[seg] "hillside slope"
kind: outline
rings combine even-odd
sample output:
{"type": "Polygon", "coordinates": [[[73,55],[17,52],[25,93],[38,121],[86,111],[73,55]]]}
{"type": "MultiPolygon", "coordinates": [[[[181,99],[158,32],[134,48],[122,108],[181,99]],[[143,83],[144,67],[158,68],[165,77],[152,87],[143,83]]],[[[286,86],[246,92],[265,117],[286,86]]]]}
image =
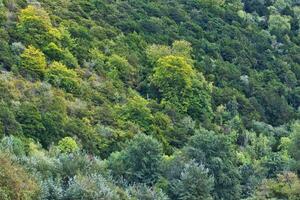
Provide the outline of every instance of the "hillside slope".
{"type": "Polygon", "coordinates": [[[109,0],[43,0],[37,1],[15,0],[0,0],[0,162],[0,199],[190,199],[293,199],[300,199],[300,153],[299,149],[300,133],[299,111],[300,101],[300,6],[297,1],[289,0],[264,1],[252,0],[173,0],[163,1],[131,0],[127,1],[109,0]],[[25,188],[21,182],[28,182],[25,188]]]}

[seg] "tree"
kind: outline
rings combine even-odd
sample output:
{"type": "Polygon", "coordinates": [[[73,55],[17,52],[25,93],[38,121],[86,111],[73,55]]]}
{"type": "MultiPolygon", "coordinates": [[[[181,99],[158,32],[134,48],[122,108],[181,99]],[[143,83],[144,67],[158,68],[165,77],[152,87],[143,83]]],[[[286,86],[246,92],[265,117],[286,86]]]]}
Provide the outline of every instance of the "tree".
{"type": "Polygon", "coordinates": [[[157,60],[158,60],[163,57],[168,56],[172,54],[172,51],[170,47],[169,46],[161,45],[155,45],[155,44],[150,46],[146,49],[146,53],[147,57],[151,64],[155,64],[157,60]]]}
{"type": "Polygon", "coordinates": [[[154,72],[151,79],[152,84],[157,87],[162,96],[164,101],[168,101],[174,105],[175,107],[179,106],[182,111],[186,111],[186,105],[187,103],[184,98],[187,94],[188,90],[192,88],[192,80],[196,75],[192,67],[184,57],[175,56],[171,55],[172,56],[167,56],[159,59],[154,69],[154,72]]]}
{"type": "Polygon", "coordinates": [[[295,200],[300,198],[300,181],[296,174],[295,174],[291,172],[285,172],[281,174],[278,174],[276,178],[272,179],[268,179],[264,180],[255,193],[253,200],[278,199],[286,199],[295,200]]]}
{"type": "Polygon", "coordinates": [[[41,114],[35,105],[31,103],[27,102],[22,104],[17,112],[16,117],[17,121],[21,124],[22,129],[25,136],[33,138],[39,141],[44,141],[44,136],[43,134],[45,130],[45,127],[43,126],[41,114]]]}
{"type": "Polygon", "coordinates": [[[138,134],[129,142],[127,147],[122,151],[117,153],[113,153],[108,159],[109,167],[112,171],[113,175],[118,178],[122,177],[130,183],[144,183],[150,185],[154,184],[157,180],[159,175],[159,169],[162,158],[162,145],[156,140],[150,136],[142,134],[138,134]]]}
{"type": "Polygon", "coordinates": [[[270,15],[269,18],[269,28],[270,32],[278,37],[280,37],[288,33],[289,32],[291,28],[290,19],[288,16],[284,16],[277,14],[273,15],[270,15]]]}
{"type": "Polygon", "coordinates": [[[149,187],[143,184],[137,184],[129,187],[126,191],[130,194],[130,198],[131,197],[138,200],[169,200],[168,196],[162,192],[159,188],[151,187],[149,187]]]}
{"type": "Polygon", "coordinates": [[[129,84],[130,86],[134,82],[134,78],[133,78],[135,70],[134,70],[133,66],[130,65],[126,59],[114,54],[108,58],[108,65],[110,69],[108,70],[116,70],[117,73],[119,78],[125,83],[129,84]]]}
{"type": "Polygon", "coordinates": [[[226,199],[230,200],[239,199],[241,190],[240,189],[240,176],[238,172],[237,167],[236,159],[229,137],[224,135],[218,134],[211,131],[199,130],[198,134],[191,137],[187,145],[184,150],[186,155],[191,159],[193,159],[198,163],[202,163],[209,170],[209,174],[213,175],[215,179],[215,183],[214,187],[213,192],[214,199],[226,199]]]}
{"type": "Polygon", "coordinates": [[[45,80],[49,82],[51,84],[56,87],[59,87],[70,93],[79,94],[80,92],[80,88],[79,83],[80,85],[80,80],[77,75],[77,74],[74,70],[70,69],[69,69],[64,65],[61,63],[57,62],[53,62],[46,71],[45,78],[45,80]]]}
{"type": "MultiPolygon", "coordinates": [[[[1,28],[1,25],[0,28],[0,67],[3,67],[7,69],[10,69],[14,62],[14,58],[10,50],[10,47],[8,42],[9,40],[9,36],[4,29],[1,28]]],[[[0,9],[0,14],[2,11],[0,7],[0,9]]],[[[0,22],[1,20],[1,13],[0,15],[0,22]]]]}
{"type": "Polygon", "coordinates": [[[46,65],[46,60],[44,54],[38,49],[32,46],[28,46],[20,56],[21,60],[20,67],[19,65],[19,70],[20,74],[27,78],[31,80],[43,79],[47,64],[46,65]]]}
{"type": "Polygon", "coordinates": [[[11,159],[7,154],[0,153],[0,199],[7,200],[12,199],[19,200],[28,199],[28,200],[32,199],[36,199],[38,196],[39,189],[37,183],[32,177],[28,175],[24,169],[20,166],[14,163],[11,159]]]}
{"type": "Polygon", "coordinates": [[[129,98],[127,103],[121,106],[118,106],[117,109],[118,113],[124,121],[130,120],[131,121],[137,124],[144,130],[148,130],[153,121],[153,116],[150,109],[148,105],[150,103],[149,102],[140,96],[136,94],[134,94],[134,96],[130,98],[129,98]]]}
{"type": "Polygon", "coordinates": [[[188,102],[187,112],[193,119],[198,120],[206,124],[210,122],[213,116],[212,106],[211,103],[212,99],[211,95],[213,86],[205,80],[204,76],[200,73],[198,73],[196,77],[193,81],[193,87],[191,88],[186,101],[188,102]]]}
{"type": "Polygon", "coordinates": [[[191,58],[191,50],[192,52],[191,44],[183,40],[179,41],[175,41],[172,45],[172,48],[168,48],[164,46],[151,46],[148,50],[148,55],[152,61],[158,59],[155,63],[152,76],[150,80],[153,85],[158,89],[159,95],[161,102],[172,108],[172,107],[183,113],[187,113],[195,119],[204,122],[208,122],[212,119],[211,99],[212,85],[207,82],[202,74],[193,69],[193,61],[191,58]],[[171,54],[163,57],[159,57],[166,54],[171,54]],[[154,51],[157,47],[158,52],[154,51]]]}
{"type": "Polygon", "coordinates": [[[207,168],[206,170],[203,165],[199,165],[194,162],[191,162],[186,164],[181,175],[181,176],[178,187],[179,193],[179,199],[184,200],[207,200],[212,199],[211,192],[213,188],[214,180],[208,173],[208,172],[207,168]]]}
{"type": "Polygon", "coordinates": [[[211,195],[211,193],[213,189],[214,181],[213,177],[209,174],[207,169],[205,169],[203,165],[199,165],[193,161],[189,161],[191,162],[186,163],[180,174],[179,178],[171,181],[171,190],[173,194],[173,199],[188,200],[211,200],[213,199],[211,195]]]}
{"type": "Polygon", "coordinates": [[[177,40],[172,43],[172,47],[167,46],[163,45],[159,45],[153,44],[155,45],[151,45],[146,49],[146,53],[147,57],[151,64],[154,64],[161,58],[172,55],[175,56],[184,57],[188,59],[191,59],[191,56],[192,48],[190,43],[184,40],[177,40]]]}
{"type": "Polygon", "coordinates": [[[55,41],[62,36],[58,29],[53,28],[49,17],[47,12],[43,9],[33,5],[30,5],[24,9],[21,10],[19,16],[19,21],[17,25],[18,34],[22,41],[23,42],[27,45],[31,44],[37,47],[43,47],[47,45],[50,41],[55,41]]]}
{"type": "Polygon", "coordinates": [[[1,127],[0,133],[0,137],[4,135],[8,136],[9,135],[16,135],[22,133],[22,130],[20,124],[16,121],[14,113],[10,110],[8,105],[6,103],[2,102],[0,102],[0,129],[1,127]]]}
{"type": "Polygon", "coordinates": [[[59,46],[53,42],[50,42],[47,46],[43,48],[43,51],[47,57],[48,58],[62,63],[67,66],[71,68],[74,68],[78,66],[78,62],[77,60],[68,49],[64,49],[59,46]]]}
{"type": "Polygon", "coordinates": [[[191,59],[191,53],[193,49],[192,50],[191,43],[188,42],[184,40],[177,40],[172,43],[172,47],[171,52],[172,50],[172,55],[185,57],[186,58],[191,59]]]}
{"type": "Polygon", "coordinates": [[[58,147],[61,152],[66,153],[71,153],[77,151],[79,148],[76,142],[73,138],[69,137],[65,137],[58,142],[58,147]]]}
{"type": "Polygon", "coordinates": [[[82,176],[80,175],[76,176],[69,182],[69,186],[66,191],[63,199],[84,199],[88,200],[99,199],[122,199],[120,193],[119,195],[120,190],[117,190],[117,186],[116,186],[111,182],[110,181],[105,179],[102,175],[98,174],[91,174],[87,176],[82,176]]]}
{"type": "Polygon", "coordinates": [[[295,162],[293,167],[297,172],[299,176],[300,174],[300,122],[298,121],[292,125],[291,142],[289,146],[289,152],[292,157],[293,158],[295,162]]]}

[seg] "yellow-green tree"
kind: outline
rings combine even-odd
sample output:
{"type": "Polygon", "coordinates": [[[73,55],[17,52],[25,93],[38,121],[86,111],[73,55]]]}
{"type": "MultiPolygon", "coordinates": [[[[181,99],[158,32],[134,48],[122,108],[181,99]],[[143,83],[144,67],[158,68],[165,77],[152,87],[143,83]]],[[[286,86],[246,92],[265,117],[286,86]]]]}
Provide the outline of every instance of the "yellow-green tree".
{"type": "Polygon", "coordinates": [[[74,70],[70,69],[69,69],[63,64],[59,62],[53,62],[49,67],[46,72],[46,80],[53,85],[53,86],[62,88],[63,89],[68,92],[72,93],[76,93],[76,94],[80,92],[79,85],[80,80],[79,79],[76,72],[74,70]]]}
{"type": "Polygon", "coordinates": [[[154,68],[154,72],[151,78],[152,84],[158,89],[159,95],[161,98],[161,102],[182,112],[186,112],[194,118],[200,120],[204,122],[210,121],[212,115],[211,102],[211,91],[212,87],[210,83],[207,82],[202,74],[195,71],[192,66],[192,61],[189,55],[190,49],[183,51],[182,47],[186,45],[184,43],[180,44],[174,43],[173,46],[178,45],[178,52],[185,52],[184,56],[179,56],[171,55],[160,58],[156,63],[154,68]]]}
{"type": "Polygon", "coordinates": [[[175,56],[171,55],[159,59],[154,69],[154,73],[151,80],[154,86],[158,88],[159,91],[162,95],[164,101],[168,101],[173,104],[181,107],[181,109],[185,109],[185,104],[187,103],[183,98],[187,96],[187,92],[191,89],[192,85],[192,80],[195,76],[195,72],[185,58],[180,56],[175,56]]]}
{"type": "Polygon", "coordinates": [[[21,58],[21,62],[19,67],[19,71],[21,75],[32,80],[41,79],[44,77],[44,74],[47,66],[45,57],[43,53],[38,49],[32,46],[28,46],[21,55],[20,58],[21,58]]]}
{"type": "Polygon", "coordinates": [[[61,152],[66,153],[70,153],[75,152],[80,149],[79,148],[76,142],[73,138],[69,137],[66,137],[62,139],[58,142],[58,147],[61,152]]]}
{"type": "Polygon", "coordinates": [[[39,47],[44,46],[50,42],[60,38],[61,34],[59,30],[53,27],[52,26],[51,21],[47,12],[43,9],[39,7],[32,5],[31,5],[26,8],[21,10],[19,16],[19,21],[17,25],[18,34],[19,36],[25,44],[32,44],[39,47]]]}

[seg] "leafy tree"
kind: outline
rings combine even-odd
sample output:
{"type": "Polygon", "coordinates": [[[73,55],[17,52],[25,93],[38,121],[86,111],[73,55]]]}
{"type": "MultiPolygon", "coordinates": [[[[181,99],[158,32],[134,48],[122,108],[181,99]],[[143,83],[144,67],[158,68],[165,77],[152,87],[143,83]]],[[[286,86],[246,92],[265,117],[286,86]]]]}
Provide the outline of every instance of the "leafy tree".
{"type": "Polygon", "coordinates": [[[14,199],[19,200],[26,199],[30,200],[31,199],[35,199],[38,197],[38,193],[39,189],[37,184],[35,180],[25,172],[25,170],[20,166],[14,163],[8,155],[6,154],[1,153],[0,156],[0,198],[4,200],[14,199]]]}
{"type": "Polygon", "coordinates": [[[73,138],[69,137],[66,137],[62,139],[58,142],[58,147],[61,152],[66,153],[71,153],[76,151],[80,149],[79,148],[76,142],[73,138]]]}
{"type": "Polygon", "coordinates": [[[203,165],[199,165],[192,161],[186,164],[185,165],[180,177],[171,187],[174,187],[171,189],[178,194],[178,199],[187,200],[206,200],[213,199],[211,195],[211,192],[213,188],[214,181],[213,177],[208,174],[208,170],[204,168],[204,166],[203,165]]]}
{"type": "Polygon", "coordinates": [[[26,150],[24,142],[19,138],[14,136],[6,136],[1,140],[0,147],[1,151],[6,152],[13,154],[17,156],[24,156],[25,154],[25,150],[26,150]]]}
{"type": "Polygon", "coordinates": [[[74,68],[78,66],[78,62],[76,58],[74,56],[69,50],[70,49],[64,49],[59,46],[53,42],[50,42],[47,46],[43,48],[43,51],[48,58],[55,61],[60,62],[67,66],[71,68],[74,68]]]}
{"type": "Polygon", "coordinates": [[[195,75],[191,65],[187,61],[184,57],[166,56],[167,57],[160,58],[155,66],[153,75],[151,81],[159,90],[162,95],[164,100],[169,102],[177,106],[182,110],[186,110],[185,105],[187,102],[184,101],[184,98],[187,94],[187,90],[192,87],[192,80],[195,75]]]}
{"type": "Polygon", "coordinates": [[[153,120],[153,116],[149,107],[148,103],[149,102],[140,96],[136,95],[135,95],[131,98],[129,98],[127,103],[117,108],[119,114],[124,121],[129,120],[137,124],[144,130],[148,130],[153,120]]]}
{"type": "Polygon", "coordinates": [[[19,20],[18,24],[17,25],[18,34],[19,36],[26,45],[33,44],[33,45],[38,47],[42,47],[49,43],[50,41],[54,41],[61,37],[61,34],[58,29],[53,28],[48,14],[45,10],[34,5],[29,5],[29,6],[25,8],[20,11],[19,20]]]}
{"type": "Polygon", "coordinates": [[[64,199],[85,199],[89,200],[98,199],[119,199],[121,198],[116,187],[110,182],[100,175],[94,174],[87,176],[77,176],[72,179],[69,184],[69,186],[66,192],[64,199]]]}
{"type": "Polygon", "coordinates": [[[28,46],[20,56],[21,60],[21,61],[18,71],[19,69],[20,74],[29,79],[32,80],[42,79],[44,76],[47,64],[46,65],[46,60],[44,54],[38,49],[32,46],[28,46]]]}
{"type": "Polygon", "coordinates": [[[290,22],[290,18],[286,16],[282,16],[278,14],[274,15],[270,15],[269,18],[269,29],[272,34],[274,34],[279,37],[282,36],[290,31],[291,27],[290,22]]]}
{"type": "Polygon", "coordinates": [[[156,188],[146,187],[148,186],[144,185],[141,184],[139,185],[130,186],[127,190],[127,191],[130,195],[132,197],[138,200],[167,200],[169,199],[166,194],[163,193],[160,189],[156,188]]]}
{"type": "Polygon", "coordinates": [[[84,0],[62,1],[52,1],[0,0],[0,137],[5,136],[0,142],[0,177],[0,199],[162,199],[214,199],[219,200],[252,199],[299,199],[298,184],[299,167],[298,122],[292,121],[299,118],[300,92],[299,87],[300,69],[299,4],[293,0],[230,0],[150,1],[142,0],[120,1],[88,1],[84,0]],[[27,190],[28,181],[33,175],[39,190],[38,196],[27,190]],[[8,152],[12,165],[1,164],[6,159],[2,152],[8,152]],[[30,194],[24,198],[20,193],[30,194]],[[16,166],[18,170],[8,172],[16,166]]]}
{"type": "Polygon", "coordinates": [[[78,140],[82,145],[83,149],[90,153],[91,153],[102,156],[103,154],[107,156],[106,152],[108,147],[104,148],[100,145],[106,142],[105,139],[103,142],[103,139],[100,134],[96,132],[94,128],[85,120],[84,119],[72,118],[68,120],[65,119],[63,115],[59,115],[61,114],[56,112],[51,116],[50,114],[49,123],[49,127],[52,129],[49,129],[49,133],[53,132],[57,134],[52,137],[54,139],[50,140],[56,142],[61,138],[66,136],[70,136],[78,138],[78,140]],[[63,120],[60,127],[58,123],[63,119],[63,120]],[[60,129],[62,125],[65,129],[60,129]],[[101,152],[102,149],[105,152],[101,152]]]}
{"type": "Polygon", "coordinates": [[[117,55],[113,55],[108,58],[108,65],[111,71],[112,70],[116,70],[118,75],[121,80],[130,85],[132,85],[133,78],[134,72],[135,71],[133,67],[133,66],[130,65],[126,59],[121,57],[117,55]]]}
{"type": "Polygon", "coordinates": [[[31,103],[27,102],[22,104],[17,112],[16,117],[17,121],[21,124],[22,129],[25,136],[33,138],[39,141],[43,141],[45,128],[43,124],[42,117],[39,111],[35,105],[31,103]]]}
{"type": "Polygon", "coordinates": [[[193,49],[192,50],[191,43],[188,42],[184,40],[177,40],[173,42],[172,45],[171,52],[172,50],[172,55],[185,57],[186,58],[191,58],[191,54],[193,49]]]}
{"type": "Polygon", "coordinates": [[[288,168],[287,160],[285,160],[283,156],[278,153],[273,153],[273,152],[268,155],[267,156],[267,157],[262,160],[262,167],[263,165],[264,169],[268,169],[266,173],[267,178],[272,178],[277,176],[275,175],[282,173],[282,172],[287,170],[288,168]]]}
{"type": "Polygon", "coordinates": [[[162,148],[161,144],[150,136],[147,136],[143,134],[138,134],[129,142],[127,147],[123,151],[116,153],[112,154],[108,159],[109,167],[114,175],[114,176],[119,178],[123,177],[131,183],[143,183],[151,185],[157,181],[159,174],[159,169],[162,158],[162,148]]]}
{"type": "Polygon", "coordinates": [[[59,87],[63,89],[67,92],[73,93],[76,94],[80,93],[80,81],[75,71],[71,69],[69,69],[64,65],[61,63],[57,62],[53,62],[46,71],[45,78],[46,82],[47,81],[54,86],[59,87]]]}
{"type": "Polygon", "coordinates": [[[52,60],[60,61],[60,60],[64,59],[64,53],[63,49],[62,49],[53,42],[50,42],[43,50],[44,53],[52,60]]]}
{"type": "Polygon", "coordinates": [[[289,152],[292,157],[295,161],[294,166],[293,166],[297,171],[298,174],[300,174],[300,150],[299,152],[300,146],[299,148],[300,142],[300,124],[298,121],[294,123],[292,127],[291,141],[292,141],[289,146],[289,152]]]}
{"type": "Polygon", "coordinates": [[[0,135],[7,135],[5,136],[12,135],[17,135],[23,132],[22,131],[20,124],[16,121],[14,113],[10,110],[8,105],[6,103],[2,102],[0,104],[0,126],[1,128],[0,135]]]}
{"type": "Polygon", "coordinates": [[[169,46],[161,45],[152,45],[148,47],[146,51],[147,57],[151,64],[156,64],[154,63],[160,59],[160,58],[171,55],[172,53],[172,51],[170,47],[169,46]]]}
{"type": "Polygon", "coordinates": [[[196,77],[193,81],[193,87],[192,87],[187,99],[188,103],[187,112],[193,119],[198,120],[204,123],[205,124],[209,123],[213,116],[212,106],[211,104],[212,100],[211,96],[212,90],[212,85],[206,81],[203,75],[198,73],[196,77]]]}
{"type": "MultiPolygon", "coordinates": [[[[6,69],[11,69],[12,65],[15,63],[13,59],[15,59],[14,58],[10,50],[10,47],[8,42],[9,38],[9,36],[5,30],[1,28],[0,29],[0,67],[4,67],[6,69]]],[[[2,13],[1,9],[0,7],[0,13],[1,11],[2,13]]]]}
{"type": "Polygon", "coordinates": [[[229,138],[227,136],[204,130],[200,130],[199,133],[191,137],[189,142],[185,149],[186,155],[198,163],[202,163],[205,167],[209,169],[210,174],[214,175],[215,181],[213,193],[215,199],[238,199],[240,196],[240,176],[237,169],[236,160],[235,155],[231,146],[229,138]]]}
{"type": "Polygon", "coordinates": [[[286,173],[278,174],[278,175],[276,179],[270,179],[264,180],[256,192],[256,196],[252,199],[264,200],[262,199],[289,199],[293,200],[294,199],[298,199],[300,196],[299,190],[300,186],[299,177],[298,179],[297,175],[291,172],[284,172],[286,173]]]}
{"type": "MultiPolygon", "coordinates": [[[[205,122],[209,122],[212,116],[211,103],[211,87],[202,74],[195,71],[192,67],[191,53],[192,49],[190,43],[183,41],[176,41],[172,44],[172,48],[167,49],[166,47],[160,46],[160,48],[166,51],[160,51],[164,54],[170,53],[171,55],[159,58],[156,63],[154,68],[154,72],[151,79],[152,84],[157,88],[162,98],[162,102],[171,107],[174,107],[182,112],[186,112],[195,119],[205,122]]],[[[154,49],[159,46],[151,46],[148,51],[148,55],[154,59],[161,55],[155,54],[154,49]]]]}
{"type": "Polygon", "coordinates": [[[49,111],[41,115],[42,119],[42,124],[44,128],[43,135],[41,135],[41,143],[44,147],[48,147],[53,143],[59,142],[58,141],[58,140],[67,135],[65,129],[66,120],[67,120],[65,115],[57,110],[52,110],[54,111],[49,111]]]}

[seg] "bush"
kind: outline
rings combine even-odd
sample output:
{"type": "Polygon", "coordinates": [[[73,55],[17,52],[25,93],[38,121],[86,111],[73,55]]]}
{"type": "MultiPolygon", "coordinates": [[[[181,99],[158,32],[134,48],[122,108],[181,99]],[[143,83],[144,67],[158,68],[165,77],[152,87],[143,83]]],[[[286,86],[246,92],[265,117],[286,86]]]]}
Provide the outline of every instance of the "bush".
{"type": "Polygon", "coordinates": [[[113,175],[118,178],[124,177],[125,179],[131,183],[143,183],[151,185],[157,181],[159,174],[159,168],[161,163],[162,157],[162,145],[158,141],[151,137],[143,134],[137,134],[131,142],[129,142],[127,148],[121,152],[112,154],[108,159],[108,163],[109,167],[112,171],[113,175]]]}
{"type": "Polygon", "coordinates": [[[145,185],[132,185],[134,186],[130,186],[127,190],[128,195],[129,194],[131,198],[138,200],[167,200],[169,199],[166,194],[163,193],[160,189],[149,187],[145,185]]]}
{"type": "Polygon", "coordinates": [[[18,138],[13,136],[8,136],[10,137],[5,137],[1,140],[0,147],[0,151],[6,151],[10,153],[13,153],[14,155],[21,156],[25,155],[25,146],[23,142],[18,138]]]}
{"type": "Polygon", "coordinates": [[[19,69],[20,74],[25,77],[31,80],[43,79],[45,73],[46,65],[46,60],[44,54],[38,49],[32,46],[28,46],[23,52],[20,56],[21,60],[21,63],[19,69]]]}
{"type": "Polygon", "coordinates": [[[80,89],[79,84],[80,80],[77,75],[75,71],[71,69],[69,69],[64,65],[61,63],[57,62],[53,62],[47,70],[46,73],[46,81],[47,81],[54,86],[57,87],[64,89],[67,92],[78,94],[80,91],[80,89]]]}
{"type": "Polygon", "coordinates": [[[102,199],[106,199],[111,200],[116,199],[120,199],[120,197],[118,193],[117,194],[116,186],[114,185],[102,176],[97,174],[92,174],[88,176],[76,176],[69,182],[69,186],[66,191],[65,195],[65,199],[83,199],[87,200],[102,199]]]}
{"type": "Polygon", "coordinates": [[[64,153],[71,153],[76,151],[80,149],[79,148],[76,142],[73,138],[69,137],[66,137],[62,139],[58,142],[58,147],[61,152],[64,153]]]}
{"type": "Polygon", "coordinates": [[[7,200],[13,199],[16,200],[27,200],[36,199],[38,194],[39,189],[37,184],[34,179],[29,176],[22,168],[14,163],[13,163],[8,154],[6,154],[0,153],[0,199],[7,200]]]}

